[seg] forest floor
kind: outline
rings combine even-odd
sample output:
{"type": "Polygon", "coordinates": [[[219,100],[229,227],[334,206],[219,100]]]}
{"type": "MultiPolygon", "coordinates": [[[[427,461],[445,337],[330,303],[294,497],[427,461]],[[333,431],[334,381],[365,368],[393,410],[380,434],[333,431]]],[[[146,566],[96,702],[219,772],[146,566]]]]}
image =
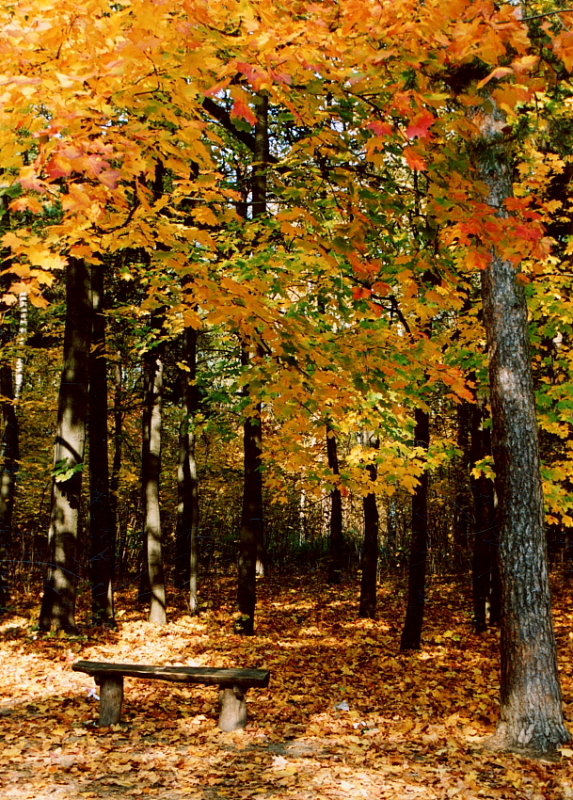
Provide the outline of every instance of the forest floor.
{"type": "MultiPolygon", "coordinates": [[[[402,587],[392,582],[380,587],[378,620],[358,620],[355,585],[328,589],[317,577],[294,581],[265,579],[260,582],[256,637],[245,638],[233,634],[233,592],[230,580],[214,580],[199,618],[173,609],[166,627],[152,627],[133,607],[132,596],[118,596],[118,630],[102,632],[86,626],[77,638],[40,636],[35,629],[37,604],[24,603],[0,624],[0,793],[1,800],[116,800],[153,797],[163,800],[441,800],[450,799],[573,800],[573,746],[564,748],[558,761],[546,761],[487,751],[482,743],[494,730],[497,714],[498,683],[497,632],[476,636],[472,631],[467,591],[454,581],[431,581],[423,650],[405,655],[398,652],[404,601],[402,587]],[[224,733],[217,728],[218,692],[215,688],[126,679],[123,724],[107,729],[96,728],[97,708],[91,677],[71,671],[71,664],[79,659],[127,662],[269,668],[272,673],[269,688],[249,691],[249,724],[244,732],[224,733]]],[[[573,731],[573,597],[567,586],[559,582],[555,589],[556,624],[567,717],[573,731]]]]}

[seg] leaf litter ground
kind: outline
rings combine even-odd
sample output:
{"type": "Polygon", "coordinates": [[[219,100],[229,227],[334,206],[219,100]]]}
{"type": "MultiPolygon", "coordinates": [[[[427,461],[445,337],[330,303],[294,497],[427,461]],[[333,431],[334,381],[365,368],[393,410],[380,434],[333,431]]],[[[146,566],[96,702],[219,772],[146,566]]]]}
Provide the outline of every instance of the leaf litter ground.
{"type": "MultiPolygon", "coordinates": [[[[200,617],[192,618],[182,610],[171,612],[169,623],[161,629],[143,621],[141,612],[120,613],[118,630],[102,632],[87,627],[79,638],[39,637],[34,629],[36,609],[29,605],[19,607],[0,625],[0,783],[2,800],[66,800],[157,797],[163,800],[422,800],[501,798],[509,800],[573,800],[573,749],[564,748],[560,761],[539,761],[484,750],[483,742],[496,726],[498,692],[497,633],[476,636],[471,630],[466,590],[455,582],[435,581],[431,590],[423,651],[405,655],[397,652],[404,604],[402,588],[393,583],[381,587],[377,621],[356,619],[356,586],[330,588],[317,581],[264,581],[260,584],[256,637],[246,638],[233,634],[233,589],[230,581],[219,582],[200,617]],[[96,728],[97,708],[92,678],[71,671],[72,662],[81,659],[142,663],[264,667],[273,671],[269,688],[249,692],[249,725],[245,732],[223,733],[216,726],[219,703],[217,689],[126,679],[123,723],[110,729],[96,728]]],[[[556,586],[556,621],[566,710],[573,712],[573,604],[565,585],[556,586]]],[[[119,596],[119,608],[132,607],[132,597],[119,596]]]]}

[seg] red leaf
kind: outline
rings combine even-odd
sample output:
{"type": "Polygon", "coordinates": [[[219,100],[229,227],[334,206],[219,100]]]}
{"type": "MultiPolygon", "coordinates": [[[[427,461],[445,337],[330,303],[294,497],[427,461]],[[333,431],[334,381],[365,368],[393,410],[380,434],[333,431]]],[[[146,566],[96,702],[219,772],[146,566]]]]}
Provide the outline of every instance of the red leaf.
{"type": "Polygon", "coordinates": [[[353,290],[353,296],[355,300],[360,300],[364,298],[367,298],[371,296],[371,290],[367,288],[361,287],[355,287],[353,290]]]}
{"type": "Polygon", "coordinates": [[[51,180],[56,180],[62,177],[66,177],[70,175],[72,171],[72,165],[69,159],[68,159],[57,154],[46,163],[45,169],[46,173],[51,180]]]}
{"type": "Polygon", "coordinates": [[[258,66],[243,62],[237,62],[236,66],[239,71],[243,73],[255,90],[258,90],[263,82],[269,80],[268,74],[260,68],[258,66]]]}
{"type": "Polygon", "coordinates": [[[257,117],[251,108],[244,102],[240,100],[236,100],[233,107],[231,111],[231,117],[240,118],[245,120],[250,123],[254,125],[257,121],[257,117]]]}
{"type": "Polygon", "coordinates": [[[394,131],[392,126],[388,123],[377,120],[374,120],[366,125],[366,128],[374,132],[378,136],[388,136],[392,135],[394,131]]]}
{"type": "Polygon", "coordinates": [[[436,119],[430,112],[424,112],[417,116],[410,124],[406,130],[406,136],[410,139],[418,138],[422,139],[429,138],[431,135],[429,129],[436,119]]]}

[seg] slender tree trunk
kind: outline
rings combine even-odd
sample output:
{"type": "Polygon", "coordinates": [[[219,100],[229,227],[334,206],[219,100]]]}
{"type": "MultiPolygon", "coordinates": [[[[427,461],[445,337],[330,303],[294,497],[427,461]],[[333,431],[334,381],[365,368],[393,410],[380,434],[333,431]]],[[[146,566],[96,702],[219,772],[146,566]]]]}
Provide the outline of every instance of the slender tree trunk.
{"type": "Polygon", "coordinates": [[[17,412],[17,404],[21,395],[24,373],[24,362],[23,349],[26,342],[28,327],[28,304],[27,295],[19,294],[19,318],[17,340],[20,351],[17,356],[14,371],[8,362],[0,370],[0,389],[3,424],[3,432],[0,447],[0,613],[9,605],[10,599],[9,563],[12,540],[12,524],[20,453],[19,444],[19,422],[17,412]]]}
{"type": "Polygon", "coordinates": [[[457,443],[460,453],[454,462],[455,477],[454,522],[453,538],[454,552],[453,566],[457,573],[465,573],[467,569],[473,516],[472,499],[470,480],[470,432],[473,404],[464,401],[456,408],[457,434],[457,443]]]}
{"type": "Polygon", "coordinates": [[[186,592],[189,590],[190,572],[190,520],[188,516],[189,505],[186,501],[189,491],[188,434],[188,423],[186,411],[179,424],[177,478],[177,515],[175,537],[175,549],[174,582],[175,587],[186,592]]]}
{"type": "MultiPolygon", "coordinates": [[[[244,448],[244,479],[238,566],[238,617],[235,628],[239,634],[253,635],[256,604],[256,584],[257,566],[263,563],[262,555],[264,530],[263,517],[262,432],[262,404],[255,401],[251,414],[246,418],[243,426],[244,448]]],[[[265,215],[267,210],[267,180],[269,149],[268,126],[269,97],[263,92],[255,97],[257,116],[254,134],[254,145],[251,183],[252,205],[252,218],[256,219],[265,215]]],[[[251,357],[249,343],[242,337],[241,344],[241,360],[243,367],[248,367],[251,357]]],[[[248,384],[243,390],[246,398],[251,394],[248,384]]]]}
{"type": "Polygon", "coordinates": [[[115,567],[115,528],[110,488],[108,450],[108,393],[106,343],[106,324],[103,309],[104,275],[102,266],[93,266],[91,272],[93,322],[92,329],[92,346],[89,359],[89,427],[90,517],[90,526],[92,602],[93,624],[114,625],[113,582],[115,567]]]}
{"type": "Polygon", "coordinates": [[[166,624],[166,594],[162,552],[162,537],[160,513],[159,491],[161,464],[161,441],[163,378],[163,364],[160,345],[144,354],[144,404],[142,426],[142,492],[144,524],[143,529],[143,548],[144,554],[143,569],[146,579],[142,600],[147,596],[149,600],[149,621],[159,625],[166,624]]]}
{"type": "Polygon", "coordinates": [[[54,476],[52,486],[50,526],[48,535],[49,563],[45,584],[39,623],[41,631],[77,631],[75,619],[79,517],[88,399],[88,364],[91,330],[91,311],[89,277],[88,269],[82,260],[70,258],[66,275],[66,316],[64,340],[64,364],[59,393],[57,431],[54,450],[54,476]]]}
{"type": "Polygon", "coordinates": [[[16,484],[16,479],[19,461],[19,426],[15,405],[13,385],[13,373],[12,368],[8,363],[0,367],[0,388],[3,423],[3,432],[0,448],[0,601],[0,612],[8,607],[10,600],[10,585],[8,577],[9,556],[12,540],[12,523],[16,484]]]}
{"type": "MultiPolygon", "coordinates": [[[[110,505],[112,520],[112,528],[116,540],[114,550],[120,555],[123,551],[124,531],[120,531],[118,510],[120,473],[122,464],[123,442],[123,367],[119,361],[114,364],[114,388],[113,411],[113,456],[109,483],[110,493],[110,505]]],[[[118,580],[123,576],[123,559],[116,555],[114,572],[118,572],[118,580]]]]}
{"type": "MultiPolygon", "coordinates": [[[[491,260],[482,277],[484,318],[490,362],[489,370],[493,431],[492,437],[500,522],[499,550],[502,597],[501,642],[501,699],[500,720],[494,742],[498,746],[541,753],[550,752],[570,738],[564,723],[551,609],[538,438],[527,319],[527,306],[523,286],[518,282],[515,267],[492,246],[491,260]]],[[[479,176],[489,186],[489,202],[498,217],[504,216],[505,200],[512,195],[512,153],[504,138],[506,120],[491,97],[487,99],[492,109],[482,122],[482,138],[477,155],[479,176]]]]}
{"type": "Polygon", "coordinates": [[[196,385],[197,367],[197,349],[198,331],[188,328],[185,333],[186,352],[185,361],[187,369],[182,372],[185,382],[185,415],[180,427],[180,453],[178,469],[178,488],[179,496],[176,538],[177,558],[177,578],[179,587],[189,592],[189,609],[192,614],[198,613],[198,542],[199,520],[199,487],[195,449],[195,421],[199,408],[199,391],[196,385]]]}
{"type": "MultiPolygon", "coordinates": [[[[401,638],[401,650],[420,649],[424,614],[428,542],[428,492],[429,478],[426,469],[419,478],[419,483],[412,498],[412,530],[409,565],[407,610],[401,638]]],[[[415,416],[415,444],[427,450],[429,446],[429,414],[421,409],[416,409],[415,416]]]]}
{"type": "MultiPolygon", "coordinates": [[[[375,492],[369,492],[363,499],[364,535],[361,563],[361,588],[359,608],[359,616],[363,618],[376,618],[377,595],[379,515],[375,492]]],[[[365,437],[367,444],[374,448],[378,448],[379,444],[378,439],[368,433],[365,437]]],[[[369,464],[368,468],[369,476],[373,484],[377,477],[377,469],[376,464],[369,464]]]]}
{"type": "MultiPolygon", "coordinates": [[[[498,531],[494,484],[490,478],[482,474],[477,477],[470,477],[474,504],[474,519],[472,573],[474,623],[477,632],[485,631],[489,623],[495,624],[499,622],[499,573],[497,565],[498,531]]],[[[472,407],[470,468],[491,453],[491,432],[483,426],[484,412],[480,405],[476,404],[472,407]]]]}
{"type": "MultiPolygon", "coordinates": [[[[243,424],[244,466],[244,482],[239,549],[238,594],[238,605],[239,617],[235,626],[238,633],[249,635],[254,634],[254,620],[256,604],[256,577],[259,543],[263,534],[263,505],[261,404],[257,402],[243,424]]],[[[245,368],[251,359],[248,344],[242,342],[242,363],[245,368]]],[[[247,385],[244,390],[246,398],[251,394],[247,385]]]]}
{"type": "MultiPolygon", "coordinates": [[[[327,580],[332,586],[340,583],[342,579],[344,560],[344,547],[342,501],[342,493],[336,482],[330,493],[329,544],[327,580]]],[[[330,424],[327,424],[326,436],[327,454],[328,465],[335,479],[340,473],[338,458],[336,435],[330,424]]]]}

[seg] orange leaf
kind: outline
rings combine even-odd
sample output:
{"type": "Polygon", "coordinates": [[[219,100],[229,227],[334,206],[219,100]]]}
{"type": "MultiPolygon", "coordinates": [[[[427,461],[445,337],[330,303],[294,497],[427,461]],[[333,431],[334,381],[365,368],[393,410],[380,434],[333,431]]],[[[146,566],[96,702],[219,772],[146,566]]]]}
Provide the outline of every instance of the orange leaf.
{"type": "Polygon", "coordinates": [[[405,147],[403,153],[404,157],[409,167],[413,170],[423,171],[427,170],[427,162],[414,148],[410,147],[405,147]]]}
{"type": "Polygon", "coordinates": [[[477,89],[480,89],[487,84],[490,80],[495,79],[500,79],[509,75],[513,74],[513,69],[510,67],[497,67],[485,78],[477,84],[477,89]]]}

